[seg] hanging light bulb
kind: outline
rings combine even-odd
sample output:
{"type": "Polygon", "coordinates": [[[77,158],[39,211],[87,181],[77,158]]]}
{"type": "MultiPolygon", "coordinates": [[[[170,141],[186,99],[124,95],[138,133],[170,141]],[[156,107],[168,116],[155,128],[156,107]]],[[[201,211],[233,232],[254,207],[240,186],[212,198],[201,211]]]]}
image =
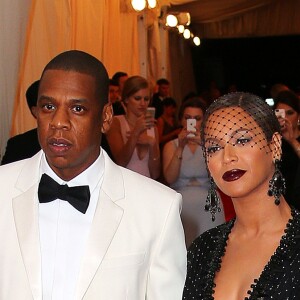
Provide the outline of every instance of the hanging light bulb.
{"type": "Polygon", "coordinates": [[[148,2],[148,7],[151,9],[155,8],[157,4],[157,1],[155,0],[147,0],[148,2]]]}
{"type": "Polygon", "coordinates": [[[145,9],[146,5],[146,0],[131,0],[131,4],[134,10],[137,11],[143,11],[141,10],[145,9]]]}
{"type": "Polygon", "coordinates": [[[183,33],[185,28],[184,25],[178,25],[177,28],[179,33],[182,34],[183,33]]]}
{"type": "Polygon", "coordinates": [[[183,35],[185,39],[189,39],[191,35],[191,33],[189,29],[185,29],[183,33],[183,35]]]}
{"type": "Polygon", "coordinates": [[[174,15],[170,14],[171,15],[167,15],[166,20],[166,25],[170,27],[176,27],[178,23],[178,19],[174,15]]]}
{"type": "Polygon", "coordinates": [[[201,42],[199,37],[195,36],[193,39],[194,44],[197,46],[199,46],[201,42]]]}

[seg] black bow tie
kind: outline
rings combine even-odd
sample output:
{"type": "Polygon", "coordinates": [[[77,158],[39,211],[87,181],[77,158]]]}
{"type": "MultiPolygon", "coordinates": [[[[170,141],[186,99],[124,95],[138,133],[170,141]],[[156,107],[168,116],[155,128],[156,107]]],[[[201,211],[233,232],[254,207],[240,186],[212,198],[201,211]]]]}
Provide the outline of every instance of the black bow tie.
{"type": "Polygon", "coordinates": [[[89,204],[90,196],[89,186],[84,186],[68,187],[68,184],[62,185],[58,184],[57,182],[47,175],[43,174],[40,181],[38,191],[39,203],[45,203],[50,202],[57,199],[65,200],[69,202],[72,206],[82,213],[85,214],[89,204]]]}

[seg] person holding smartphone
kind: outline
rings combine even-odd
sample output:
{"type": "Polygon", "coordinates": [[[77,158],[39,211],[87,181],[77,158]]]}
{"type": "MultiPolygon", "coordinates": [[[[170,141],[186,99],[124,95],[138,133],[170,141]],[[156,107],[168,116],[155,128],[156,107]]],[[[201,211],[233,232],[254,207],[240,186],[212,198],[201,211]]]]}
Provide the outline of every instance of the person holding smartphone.
{"type": "Polygon", "coordinates": [[[183,103],[179,111],[179,119],[182,125],[182,129],[177,138],[169,142],[164,146],[163,153],[163,171],[165,180],[169,183],[170,187],[181,193],[183,198],[182,218],[185,234],[186,244],[187,248],[197,236],[205,231],[222,223],[225,221],[224,214],[224,210],[216,216],[214,223],[211,217],[204,209],[209,186],[209,180],[201,146],[200,129],[205,109],[205,104],[198,98],[193,98],[183,103]]]}
{"type": "Polygon", "coordinates": [[[148,81],[144,78],[140,76],[131,76],[126,81],[122,93],[122,100],[126,107],[126,114],[114,117],[111,127],[107,134],[107,138],[114,158],[116,163],[131,170],[135,171],[143,175],[154,179],[158,178],[160,171],[160,154],[157,129],[155,123],[153,111],[147,110],[150,100],[150,93],[148,81]]]}
{"type": "Polygon", "coordinates": [[[295,93],[289,90],[279,93],[275,100],[274,108],[281,127],[282,141],[282,158],[281,167],[283,175],[286,180],[286,190],[284,195],[288,203],[292,206],[300,209],[300,200],[298,196],[300,194],[299,189],[299,171],[296,170],[300,167],[300,132],[299,128],[300,118],[300,101],[295,93]]]}

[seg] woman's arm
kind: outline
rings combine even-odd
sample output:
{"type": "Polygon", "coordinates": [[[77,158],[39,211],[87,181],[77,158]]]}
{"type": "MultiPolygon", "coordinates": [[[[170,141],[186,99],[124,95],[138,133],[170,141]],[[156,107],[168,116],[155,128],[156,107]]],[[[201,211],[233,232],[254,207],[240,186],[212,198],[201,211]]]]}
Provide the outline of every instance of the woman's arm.
{"type": "Polygon", "coordinates": [[[156,127],[154,127],[155,129],[155,137],[152,142],[152,143],[149,144],[149,160],[148,164],[150,175],[152,179],[156,179],[159,177],[160,173],[161,161],[160,156],[160,152],[158,138],[158,132],[156,127]]]}
{"type": "Polygon", "coordinates": [[[113,121],[110,129],[107,133],[107,138],[111,151],[116,163],[121,166],[126,167],[130,160],[134,151],[138,139],[139,133],[133,131],[128,138],[127,142],[124,145],[124,143],[121,131],[121,125],[119,119],[115,117],[114,116],[113,121]]]}
{"type": "Polygon", "coordinates": [[[169,184],[171,184],[176,181],[179,175],[182,161],[182,155],[184,148],[185,147],[187,143],[189,138],[187,136],[189,132],[185,126],[180,132],[178,135],[178,146],[176,147],[173,141],[168,142],[165,146],[163,150],[163,170],[164,176],[166,180],[169,184]]]}
{"type": "Polygon", "coordinates": [[[163,135],[164,123],[163,119],[160,116],[157,121],[157,125],[159,137],[159,143],[165,143],[177,137],[181,130],[181,128],[178,128],[172,131],[167,134],[163,135]]]}
{"type": "Polygon", "coordinates": [[[283,137],[291,146],[294,150],[298,157],[299,159],[300,157],[300,144],[296,138],[292,127],[292,123],[287,119],[282,119],[285,121],[283,121],[280,120],[281,123],[280,123],[283,128],[282,132],[281,133],[283,137]],[[282,121],[283,123],[283,125],[282,126],[282,121]]]}
{"type": "Polygon", "coordinates": [[[182,158],[183,147],[178,146],[177,148],[172,140],[164,146],[163,153],[163,170],[164,176],[166,180],[169,184],[171,184],[176,181],[179,175],[181,166],[182,158]]]}

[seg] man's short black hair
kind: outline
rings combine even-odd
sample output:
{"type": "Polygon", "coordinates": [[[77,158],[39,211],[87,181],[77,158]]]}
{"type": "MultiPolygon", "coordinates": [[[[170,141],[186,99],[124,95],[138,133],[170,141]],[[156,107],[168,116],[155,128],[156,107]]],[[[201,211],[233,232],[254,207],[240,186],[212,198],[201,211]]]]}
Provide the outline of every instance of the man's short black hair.
{"type": "Polygon", "coordinates": [[[156,83],[158,84],[156,85],[168,85],[171,83],[165,78],[162,78],[158,79],[156,83]]]}
{"type": "Polygon", "coordinates": [[[116,72],[112,77],[112,81],[113,80],[118,83],[119,86],[119,79],[122,77],[127,76],[129,75],[125,72],[120,71],[116,72]]]}
{"type": "Polygon", "coordinates": [[[91,55],[85,52],[77,50],[70,50],[65,52],[61,53],[55,57],[48,63],[44,69],[42,74],[41,79],[42,80],[44,73],[48,70],[56,70],[71,71],[89,75],[95,78],[96,93],[96,97],[101,103],[102,108],[108,101],[108,93],[109,79],[108,74],[103,64],[98,59],[91,55]]]}
{"type": "Polygon", "coordinates": [[[27,103],[30,110],[31,110],[32,107],[37,106],[38,92],[39,84],[40,80],[36,80],[38,81],[33,82],[28,88],[25,95],[26,97],[27,103]]]}
{"type": "Polygon", "coordinates": [[[110,79],[109,82],[109,86],[119,86],[118,83],[119,82],[114,81],[116,80],[110,79]]]}

